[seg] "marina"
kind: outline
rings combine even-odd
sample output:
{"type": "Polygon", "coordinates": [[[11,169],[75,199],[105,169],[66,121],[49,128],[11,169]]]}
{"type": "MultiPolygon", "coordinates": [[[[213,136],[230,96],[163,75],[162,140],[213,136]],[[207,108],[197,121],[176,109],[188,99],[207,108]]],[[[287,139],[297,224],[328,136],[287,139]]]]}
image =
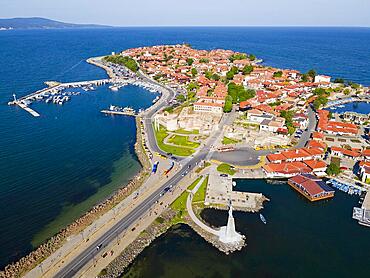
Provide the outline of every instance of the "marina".
{"type": "Polygon", "coordinates": [[[339,182],[339,181],[335,179],[331,179],[326,182],[326,184],[332,185],[330,186],[332,187],[346,193],[350,195],[360,195],[367,190],[362,187],[354,184],[348,184],[343,182],[339,182]]]}
{"type": "Polygon", "coordinates": [[[344,104],[355,102],[365,102],[369,103],[370,101],[370,97],[368,96],[364,97],[351,97],[330,101],[326,104],[325,108],[329,108],[331,110],[335,110],[338,108],[343,108],[344,106],[344,104]]]}
{"type": "MultiPolygon", "coordinates": [[[[113,91],[118,91],[122,88],[130,84],[131,85],[137,86],[147,90],[152,93],[161,93],[161,88],[159,85],[142,81],[138,78],[128,77],[123,78],[105,79],[65,83],[60,83],[52,82],[53,86],[39,90],[30,94],[17,99],[15,94],[13,94],[13,100],[8,102],[8,105],[16,105],[23,109],[35,117],[39,117],[41,115],[29,106],[34,102],[44,101],[46,103],[51,103],[53,104],[62,105],[71,100],[72,96],[76,96],[82,93],[79,91],[65,91],[71,89],[80,89],[86,92],[95,90],[97,86],[100,86],[110,84],[109,89],[113,91]]],[[[109,110],[103,110],[100,112],[107,114],[125,115],[134,116],[136,115],[136,111],[128,108],[123,108],[111,106],[109,110]]],[[[153,104],[159,100],[160,96],[158,96],[153,100],[153,104]]]]}

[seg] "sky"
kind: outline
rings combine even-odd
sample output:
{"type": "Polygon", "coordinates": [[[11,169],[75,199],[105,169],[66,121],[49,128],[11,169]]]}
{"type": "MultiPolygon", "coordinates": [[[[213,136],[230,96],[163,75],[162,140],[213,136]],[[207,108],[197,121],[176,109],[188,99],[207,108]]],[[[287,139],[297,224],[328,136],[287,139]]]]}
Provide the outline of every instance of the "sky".
{"type": "Polygon", "coordinates": [[[91,23],[118,26],[363,26],[370,27],[370,0],[243,0],[117,0],[0,0],[0,18],[25,17],[44,17],[65,22],[78,23],[91,23]]]}

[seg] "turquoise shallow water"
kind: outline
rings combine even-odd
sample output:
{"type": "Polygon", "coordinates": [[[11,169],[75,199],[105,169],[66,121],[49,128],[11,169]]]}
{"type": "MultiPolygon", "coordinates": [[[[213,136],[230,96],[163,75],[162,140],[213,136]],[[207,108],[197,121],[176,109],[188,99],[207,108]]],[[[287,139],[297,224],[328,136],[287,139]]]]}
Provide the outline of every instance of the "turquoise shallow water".
{"type": "MultiPolygon", "coordinates": [[[[139,46],[188,42],[194,47],[203,49],[224,48],[252,53],[264,59],[267,64],[279,67],[294,68],[304,71],[313,68],[323,73],[370,85],[368,70],[370,66],[370,29],[365,28],[137,28],[116,28],[118,29],[6,31],[0,32],[0,226],[0,267],[28,252],[36,245],[86,210],[95,202],[107,196],[139,170],[139,165],[133,152],[133,144],[135,140],[135,128],[133,119],[120,117],[111,118],[100,114],[99,110],[113,104],[147,107],[155,96],[138,88],[128,87],[116,94],[103,87],[93,92],[84,93],[62,107],[52,105],[38,104],[34,107],[43,116],[37,119],[23,111],[6,105],[13,92],[22,95],[44,87],[43,82],[48,80],[69,81],[106,78],[105,71],[84,62],[87,58],[139,46]]],[[[213,256],[211,251],[204,256],[213,256]]],[[[198,257],[191,256],[190,261],[198,257]]]]}

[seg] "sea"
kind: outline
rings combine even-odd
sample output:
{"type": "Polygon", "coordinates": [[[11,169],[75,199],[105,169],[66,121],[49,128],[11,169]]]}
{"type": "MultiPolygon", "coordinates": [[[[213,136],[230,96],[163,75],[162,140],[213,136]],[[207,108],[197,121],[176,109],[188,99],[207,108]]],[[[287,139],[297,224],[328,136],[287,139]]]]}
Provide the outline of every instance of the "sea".
{"type": "MultiPolygon", "coordinates": [[[[99,111],[111,105],[130,106],[136,109],[149,107],[156,95],[139,87],[127,86],[117,92],[110,91],[107,86],[97,87],[95,91],[83,92],[62,106],[35,102],[32,107],[42,115],[37,119],[19,108],[6,105],[13,95],[22,96],[46,86],[43,82],[52,80],[64,82],[107,78],[105,71],[85,62],[88,57],[105,55],[129,48],[150,45],[188,43],[195,48],[208,49],[224,48],[254,54],[266,64],[275,67],[297,69],[304,72],[313,69],[320,73],[370,86],[370,28],[348,28],[186,27],[124,28],[0,31],[0,264],[0,268],[25,255],[98,202],[106,198],[135,175],[141,168],[134,151],[136,129],[134,118],[105,116],[99,111]]],[[[229,256],[222,255],[185,226],[174,227],[143,252],[126,272],[127,277],[256,277],[283,277],[296,272],[300,278],[311,274],[322,276],[327,273],[342,277],[350,274],[360,278],[369,273],[370,230],[360,226],[351,218],[352,207],[358,203],[358,198],[338,193],[335,199],[314,204],[308,203],[285,185],[271,185],[261,181],[239,181],[247,187],[266,194],[271,200],[263,212],[268,222],[266,226],[259,222],[258,214],[239,213],[235,215],[237,229],[247,236],[248,245],[241,251],[229,256]]],[[[206,220],[216,225],[226,222],[226,213],[206,210],[203,214],[206,220]]]]}

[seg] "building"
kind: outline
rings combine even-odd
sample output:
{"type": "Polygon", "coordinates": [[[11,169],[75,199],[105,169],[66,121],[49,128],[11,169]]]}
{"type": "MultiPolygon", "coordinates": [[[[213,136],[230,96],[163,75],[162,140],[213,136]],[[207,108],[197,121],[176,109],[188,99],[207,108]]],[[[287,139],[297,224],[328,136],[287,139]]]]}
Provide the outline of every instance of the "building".
{"type": "Polygon", "coordinates": [[[211,113],[222,114],[223,112],[224,103],[225,103],[224,99],[211,97],[200,97],[198,101],[194,103],[193,107],[195,112],[204,112],[211,113]]]}
{"type": "Polygon", "coordinates": [[[334,197],[335,191],[323,181],[321,179],[309,174],[300,174],[293,177],[288,180],[288,184],[306,198],[311,201],[316,201],[330,198],[334,197]]]}
{"type": "Polygon", "coordinates": [[[315,83],[330,83],[331,79],[331,77],[330,76],[322,75],[317,75],[316,77],[315,75],[314,82],[315,83]]]}
{"type": "Polygon", "coordinates": [[[257,109],[250,109],[252,110],[248,110],[247,115],[247,119],[248,121],[253,123],[260,124],[265,120],[272,120],[273,118],[273,116],[269,114],[267,114],[257,109]]]}
{"type": "Polygon", "coordinates": [[[283,128],[284,128],[285,120],[286,119],[278,117],[276,118],[274,117],[270,120],[266,119],[261,122],[260,125],[260,130],[262,131],[266,131],[275,133],[279,130],[283,128]]]}
{"type": "Polygon", "coordinates": [[[363,161],[359,163],[360,171],[359,169],[359,174],[362,182],[366,183],[366,181],[370,180],[370,162],[365,162],[363,161]]]}
{"type": "Polygon", "coordinates": [[[262,168],[264,172],[267,176],[269,178],[274,178],[278,177],[283,178],[288,178],[294,176],[298,174],[307,173],[311,173],[312,171],[305,163],[298,161],[294,162],[289,162],[275,163],[265,164],[262,168]]]}

